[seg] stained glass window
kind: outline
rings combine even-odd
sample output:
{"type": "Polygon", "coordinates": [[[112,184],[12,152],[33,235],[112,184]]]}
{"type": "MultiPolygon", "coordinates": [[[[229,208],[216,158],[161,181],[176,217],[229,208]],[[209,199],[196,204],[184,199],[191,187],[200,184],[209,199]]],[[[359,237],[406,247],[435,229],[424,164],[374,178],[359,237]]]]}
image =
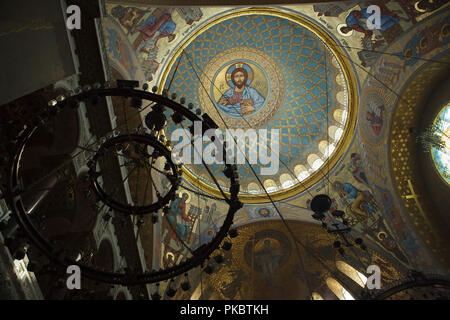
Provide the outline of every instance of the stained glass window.
{"type": "Polygon", "coordinates": [[[432,145],[430,150],[432,155],[433,160],[437,170],[445,182],[450,186],[450,101],[439,113],[434,122],[433,127],[435,131],[435,134],[439,135],[441,139],[441,143],[440,146],[432,145]]]}

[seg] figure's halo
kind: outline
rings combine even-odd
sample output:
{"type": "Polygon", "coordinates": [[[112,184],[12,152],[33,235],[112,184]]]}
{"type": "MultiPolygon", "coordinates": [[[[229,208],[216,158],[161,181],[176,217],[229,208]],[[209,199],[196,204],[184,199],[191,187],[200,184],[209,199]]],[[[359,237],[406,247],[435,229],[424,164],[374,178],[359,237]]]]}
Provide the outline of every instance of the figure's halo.
{"type": "Polygon", "coordinates": [[[420,9],[418,6],[418,5],[420,1],[416,1],[418,2],[415,2],[414,6],[415,10],[418,10],[416,11],[423,13],[427,11],[424,9],[420,9]]]}
{"type": "Polygon", "coordinates": [[[191,194],[188,192],[184,191],[179,194],[179,198],[182,198],[183,194],[187,194],[188,196],[188,197],[185,202],[186,204],[190,202],[191,198],[191,194]]]}
{"type": "Polygon", "coordinates": [[[380,232],[377,234],[377,238],[380,240],[382,240],[382,237],[381,237],[384,233],[385,238],[387,238],[387,236],[386,232],[382,232],[384,231],[380,232]]]}
{"type": "Polygon", "coordinates": [[[345,34],[340,31],[341,27],[344,27],[348,25],[346,23],[342,23],[337,25],[336,29],[339,34],[344,37],[348,37],[352,35],[353,34],[353,30],[352,30],[349,32],[345,34]]]}
{"type": "Polygon", "coordinates": [[[246,86],[250,86],[253,80],[254,75],[253,70],[247,63],[241,62],[237,62],[229,66],[225,75],[225,80],[229,87],[233,89],[234,85],[232,82],[231,77],[233,71],[237,68],[244,68],[247,72],[248,76],[246,84],[246,86]]]}
{"type": "Polygon", "coordinates": [[[254,248],[254,252],[257,253],[264,249],[264,245],[265,247],[264,243],[267,239],[268,240],[272,249],[281,250],[281,246],[280,242],[276,239],[270,237],[266,237],[262,239],[259,239],[255,244],[254,248]]]}
{"type": "Polygon", "coordinates": [[[174,262],[175,258],[175,255],[171,252],[167,252],[166,255],[167,260],[169,260],[169,258],[170,256],[173,260],[174,262]]]}

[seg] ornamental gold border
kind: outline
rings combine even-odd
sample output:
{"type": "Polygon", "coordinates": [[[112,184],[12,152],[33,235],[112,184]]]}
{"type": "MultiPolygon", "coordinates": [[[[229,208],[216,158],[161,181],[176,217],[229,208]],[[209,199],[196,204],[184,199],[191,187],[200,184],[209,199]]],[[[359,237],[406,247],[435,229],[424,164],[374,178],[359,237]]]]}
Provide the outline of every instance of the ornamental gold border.
{"type": "MultiPolygon", "coordinates": [[[[239,194],[239,199],[244,203],[263,203],[288,199],[306,190],[316,184],[328,174],[325,170],[335,166],[350,145],[356,127],[358,94],[355,75],[345,53],[330,35],[318,25],[304,17],[283,10],[272,8],[246,8],[227,13],[206,23],[206,24],[199,28],[182,43],[175,51],[169,61],[161,77],[158,87],[158,93],[161,94],[163,86],[168,78],[170,70],[184,49],[196,39],[201,34],[217,24],[229,19],[241,16],[252,15],[269,15],[286,19],[304,27],[315,34],[335,56],[344,74],[348,92],[348,115],[344,128],[344,132],[333,153],[318,170],[314,171],[308,178],[300,182],[289,188],[271,193],[270,198],[266,195],[259,195],[239,194]]],[[[183,166],[182,169],[186,179],[190,184],[211,195],[224,199],[219,190],[202,181],[183,166]]],[[[229,197],[229,192],[224,193],[229,197]]]]}

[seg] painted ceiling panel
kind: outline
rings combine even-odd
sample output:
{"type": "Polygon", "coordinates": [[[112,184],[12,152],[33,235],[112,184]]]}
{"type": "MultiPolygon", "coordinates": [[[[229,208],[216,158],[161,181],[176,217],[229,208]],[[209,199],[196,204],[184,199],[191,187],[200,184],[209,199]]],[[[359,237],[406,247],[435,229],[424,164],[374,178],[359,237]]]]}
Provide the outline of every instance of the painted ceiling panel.
{"type": "MultiPolygon", "coordinates": [[[[332,125],[341,126],[332,116],[336,109],[348,110],[347,84],[345,81],[338,83],[337,79],[344,78],[344,71],[333,53],[320,37],[312,30],[308,28],[308,22],[291,19],[278,10],[258,10],[254,12],[246,10],[212,20],[203,30],[187,39],[184,50],[173,56],[171,67],[162,81],[167,89],[170,83],[170,91],[193,102],[199,102],[199,106],[223,129],[249,128],[269,130],[278,129],[280,134],[279,150],[280,160],[280,170],[274,175],[263,177],[279,180],[279,176],[284,173],[291,174],[294,184],[299,182],[289,168],[299,164],[305,165],[311,172],[317,170],[306,163],[308,155],[317,153],[324,163],[328,158],[320,153],[317,146],[321,140],[335,145],[339,142],[328,135],[327,128],[332,125]],[[247,77],[246,87],[256,91],[263,102],[248,114],[242,111],[239,105],[221,104],[221,97],[230,97],[234,92],[234,86],[231,80],[233,70],[239,67],[246,69],[247,77]],[[343,104],[337,101],[337,92],[345,93],[343,104]]],[[[244,187],[256,179],[247,164],[241,164],[237,167],[244,187]]],[[[207,176],[199,166],[189,166],[189,170],[197,177],[207,176]]],[[[213,165],[214,174],[220,176],[219,166],[213,165]]],[[[256,173],[261,174],[260,166],[255,166],[256,173]]],[[[213,184],[211,180],[202,178],[206,183],[213,184]]],[[[252,148],[248,140],[245,149],[252,148]]]]}

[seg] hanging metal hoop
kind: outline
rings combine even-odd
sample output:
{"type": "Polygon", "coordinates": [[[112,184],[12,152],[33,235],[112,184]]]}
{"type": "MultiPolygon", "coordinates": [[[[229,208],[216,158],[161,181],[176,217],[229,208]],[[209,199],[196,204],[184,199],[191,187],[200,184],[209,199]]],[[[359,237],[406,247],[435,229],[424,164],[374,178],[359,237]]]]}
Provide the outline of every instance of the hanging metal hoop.
{"type": "MultiPolygon", "coordinates": [[[[212,240],[191,252],[192,256],[179,264],[162,270],[142,272],[109,272],[77,262],[43,236],[41,232],[34,226],[22,200],[23,189],[19,172],[25,148],[38,128],[49,120],[42,116],[38,121],[32,122],[37,124],[27,127],[16,140],[15,148],[10,159],[5,199],[20,225],[29,238],[50,260],[63,267],[78,265],[84,277],[103,282],[128,286],[159,282],[173,278],[201,265],[220,245],[228,233],[233,222],[234,214],[242,207],[242,203],[238,200],[239,184],[238,176],[235,166],[225,165],[226,176],[230,181],[230,197],[225,197],[225,201],[229,207],[222,225],[212,240]]],[[[125,88],[111,88],[109,89],[93,89],[67,98],[52,104],[47,111],[54,108],[64,108],[76,106],[79,102],[95,97],[115,96],[152,101],[173,110],[174,113],[181,115],[190,121],[202,121],[205,129],[210,128],[210,122],[206,121],[180,104],[163,96],[145,91],[125,88]]],[[[107,205],[120,212],[141,214],[154,211],[167,205],[172,199],[175,192],[179,185],[179,174],[175,164],[169,161],[173,176],[174,182],[167,196],[160,200],[157,205],[138,207],[128,206],[111,199],[102,188],[96,179],[92,179],[92,186],[94,190],[107,205]]],[[[93,159],[95,164],[102,151],[116,144],[128,141],[135,141],[147,146],[151,146],[159,151],[166,159],[170,159],[170,151],[153,137],[142,135],[129,134],[112,138],[104,142],[93,159]]]]}

